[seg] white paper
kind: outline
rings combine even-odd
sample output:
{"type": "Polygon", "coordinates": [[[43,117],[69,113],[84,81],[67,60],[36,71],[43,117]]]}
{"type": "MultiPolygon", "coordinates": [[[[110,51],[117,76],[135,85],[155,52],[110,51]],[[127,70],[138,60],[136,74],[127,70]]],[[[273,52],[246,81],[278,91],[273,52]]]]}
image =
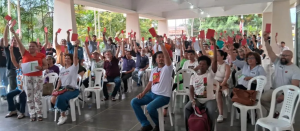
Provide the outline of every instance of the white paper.
{"type": "Polygon", "coordinates": [[[38,61],[30,61],[32,62],[22,63],[21,65],[23,74],[25,74],[39,71],[40,70],[36,69],[36,66],[38,66],[38,61]]]}

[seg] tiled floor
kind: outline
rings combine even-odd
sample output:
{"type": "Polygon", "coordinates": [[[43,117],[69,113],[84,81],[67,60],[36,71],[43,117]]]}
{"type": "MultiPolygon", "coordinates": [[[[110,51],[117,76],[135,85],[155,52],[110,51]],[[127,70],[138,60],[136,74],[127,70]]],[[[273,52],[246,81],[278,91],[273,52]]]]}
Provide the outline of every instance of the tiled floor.
{"type": "MultiPolygon", "coordinates": [[[[126,98],[124,100],[115,102],[109,101],[105,102],[101,102],[101,108],[97,110],[94,103],[90,109],[89,104],[85,104],[86,106],[83,110],[81,107],[82,115],[77,115],[77,122],[72,122],[69,115],[66,124],[58,126],[54,121],[54,112],[48,112],[48,118],[41,122],[30,122],[28,118],[18,120],[15,118],[3,118],[7,112],[7,103],[0,105],[0,131],[136,131],[140,129],[141,125],[136,118],[134,113],[130,105],[130,100],[138,94],[142,89],[135,86],[134,92],[126,94],[126,98]]],[[[173,117],[174,126],[172,128],[168,117],[165,118],[166,121],[165,128],[166,131],[185,131],[183,115],[182,103],[179,103],[176,111],[173,117]]],[[[222,123],[217,123],[217,131],[240,131],[240,122],[237,120],[234,121],[234,125],[232,128],[230,125],[230,119],[228,118],[222,123]]],[[[294,125],[295,131],[300,131],[300,116],[298,113],[296,117],[296,122],[294,125]]],[[[247,131],[254,131],[254,126],[247,124],[247,131]]]]}

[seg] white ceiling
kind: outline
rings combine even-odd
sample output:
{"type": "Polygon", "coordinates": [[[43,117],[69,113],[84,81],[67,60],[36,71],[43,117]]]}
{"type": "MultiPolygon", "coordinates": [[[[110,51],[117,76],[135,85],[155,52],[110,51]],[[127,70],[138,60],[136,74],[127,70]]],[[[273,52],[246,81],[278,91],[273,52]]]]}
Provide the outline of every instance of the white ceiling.
{"type": "MultiPolygon", "coordinates": [[[[89,8],[86,9],[102,9],[114,12],[123,13],[139,13],[140,17],[142,17],[159,20],[166,19],[175,19],[192,18],[207,17],[208,15],[212,17],[217,16],[239,15],[244,14],[255,14],[264,12],[268,12],[272,11],[269,5],[274,1],[281,1],[279,0],[74,0],[75,4],[85,5],[89,8]],[[194,9],[190,9],[191,5],[193,5],[194,9]],[[202,10],[205,14],[200,14],[202,10]]],[[[291,4],[295,3],[296,0],[290,0],[291,4]]]]}

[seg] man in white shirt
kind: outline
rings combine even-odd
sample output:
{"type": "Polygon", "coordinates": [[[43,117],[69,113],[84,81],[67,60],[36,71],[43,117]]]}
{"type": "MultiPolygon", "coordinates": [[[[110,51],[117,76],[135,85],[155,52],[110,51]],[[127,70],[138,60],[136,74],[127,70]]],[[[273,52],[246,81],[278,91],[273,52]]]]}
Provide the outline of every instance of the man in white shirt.
{"type": "Polygon", "coordinates": [[[159,129],[158,114],[157,109],[169,103],[172,92],[172,86],[171,88],[172,78],[172,74],[173,68],[172,64],[171,59],[162,41],[162,37],[158,36],[157,39],[160,46],[161,46],[162,52],[160,51],[156,52],[153,56],[153,58],[157,67],[152,70],[149,81],[144,91],[131,101],[131,105],[139,121],[142,125],[141,131],[152,131],[153,128],[144,113],[141,107],[141,106],[146,105],[147,105],[147,109],[149,114],[151,118],[155,124],[156,125],[153,131],[159,131],[159,129]]]}
{"type": "Polygon", "coordinates": [[[196,54],[194,50],[189,50],[188,53],[188,59],[190,60],[185,61],[183,66],[182,69],[193,69],[198,66],[198,62],[196,61],[195,56],[196,54]]]}
{"type": "MultiPolygon", "coordinates": [[[[296,65],[292,63],[293,53],[289,50],[284,50],[280,56],[280,57],[277,56],[272,49],[267,39],[268,35],[270,34],[264,33],[264,39],[266,43],[266,49],[271,60],[274,63],[275,67],[274,77],[272,87],[270,90],[264,92],[261,98],[261,102],[264,107],[269,111],[270,109],[271,99],[273,91],[277,88],[284,85],[294,85],[299,87],[300,77],[300,69],[296,65]]],[[[279,93],[278,92],[276,102],[277,100],[277,104],[281,103],[284,99],[284,95],[283,93],[279,93]]],[[[279,114],[277,113],[273,115],[277,116],[279,114]]]]}

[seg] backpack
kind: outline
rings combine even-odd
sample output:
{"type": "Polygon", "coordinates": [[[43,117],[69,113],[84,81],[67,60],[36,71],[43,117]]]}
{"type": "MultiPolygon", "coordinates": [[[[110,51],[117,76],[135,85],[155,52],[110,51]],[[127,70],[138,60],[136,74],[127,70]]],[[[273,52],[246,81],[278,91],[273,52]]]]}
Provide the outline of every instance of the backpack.
{"type": "Polygon", "coordinates": [[[196,106],[196,108],[193,104],[194,112],[194,113],[190,115],[190,116],[188,120],[188,125],[189,131],[211,131],[211,123],[209,118],[207,114],[207,110],[204,108],[205,109],[200,109],[200,108],[196,106]]]}

